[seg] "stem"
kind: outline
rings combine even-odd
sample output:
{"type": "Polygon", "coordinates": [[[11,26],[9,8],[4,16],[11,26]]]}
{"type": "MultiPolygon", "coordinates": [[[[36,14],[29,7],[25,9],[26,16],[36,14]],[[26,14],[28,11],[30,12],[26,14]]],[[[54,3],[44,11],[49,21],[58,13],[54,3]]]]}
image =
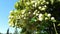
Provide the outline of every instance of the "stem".
{"type": "Polygon", "coordinates": [[[55,26],[55,23],[53,23],[54,29],[56,34],[58,34],[55,26]]]}

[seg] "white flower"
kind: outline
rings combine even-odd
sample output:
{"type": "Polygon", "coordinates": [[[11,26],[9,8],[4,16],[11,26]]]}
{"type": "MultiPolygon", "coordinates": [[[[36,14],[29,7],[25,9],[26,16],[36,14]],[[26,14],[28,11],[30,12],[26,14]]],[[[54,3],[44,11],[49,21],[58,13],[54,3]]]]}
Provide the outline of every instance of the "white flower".
{"type": "Polygon", "coordinates": [[[39,20],[42,21],[43,19],[43,14],[39,14],[39,20]]]}
{"type": "Polygon", "coordinates": [[[44,14],[39,14],[39,17],[42,17],[43,15],[44,14]]]}
{"type": "Polygon", "coordinates": [[[17,20],[18,19],[22,18],[20,16],[16,16],[17,20]]]}
{"type": "Polygon", "coordinates": [[[40,9],[41,9],[41,6],[37,7],[40,9]]]}
{"type": "Polygon", "coordinates": [[[49,17],[52,15],[50,14],[46,15],[49,17]]]}
{"type": "Polygon", "coordinates": [[[37,12],[37,10],[34,11],[37,12]]]}
{"type": "Polygon", "coordinates": [[[44,7],[47,7],[45,4],[44,7]]]}
{"type": "Polygon", "coordinates": [[[42,5],[44,2],[41,2],[42,5]]]}
{"type": "Polygon", "coordinates": [[[53,17],[51,17],[51,20],[55,20],[55,18],[53,17]]]}
{"type": "Polygon", "coordinates": [[[37,13],[34,12],[33,14],[35,15],[37,13]]]}
{"type": "Polygon", "coordinates": [[[45,7],[42,7],[41,10],[45,10],[45,7]]]}
{"type": "Polygon", "coordinates": [[[10,16],[7,18],[13,18],[15,16],[10,16]]]}
{"type": "Polygon", "coordinates": [[[31,6],[35,7],[37,6],[37,3],[36,3],[31,6]]]}
{"type": "Polygon", "coordinates": [[[44,19],[41,17],[39,17],[39,20],[42,21],[44,19]]]}
{"type": "Polygon", "coordinates": [[[41,1],[38,1],[38,5],[40,2],[41,1]]]}
{"type": "Polygon", "coordinates": [[[12,19],[14,16],[11,16],[12,19]]]}
{"type": "Polygon", "coordinates": [[[48,20],[47,16],[46,18],[45,16],[45,20],[48,20]]]}
{"type": "Polygon", "coordinates": [[[26,13],[25,12],[25,10],[22,10],[22,14],[26,13]]]}
{"type": "Polygon", "coordinates": [[[17,23],[14,24],[17,25],[17,23]]]}
{"type": "Polygon", "coordinates": [[[16,13],[17,11],[18,10],[13,11],[16,13]]]}
{"type": "Polygon", "coordinates": [[[39,14],[36,14],[37,17],[39,14]]]}
{"type": "Polygon", "coordinates": [[[26,17],[23,18],[26,19],[26,17]]]}
{"type": "Polygon", "coordinates": [[[35,15],[37,11],[36,9],[33,14],[35,15]]]}
{"type": "Polygon", "coordinates": [[[35,3],[35,8],[37,5],[37,3],[35,3]]]}
{"type": "Polygon", "coordinates": [[[14,26],[12,21],[11,23],[10,21],[9,26],[14,26]]]}
{"type": "Polygon", "coordinates": [[[45,2],[45,0],[42,1],[45,2]]]}
{"type": "Polygon", "coordinates": [[[31,3],[27,2],[25,3],[28,5],[31,3]]]}
{"type": "Polygon", "coordinates": [[[46,2],[46,4],[49,4],[49,2],[46,2]]]}
{"type": "Polygon", "coordinates": [[[54,17],[51,17],[52,22],[56,22],[56,21],[54,17]]]}
{"type": "Polygon", "coordinates": [[[35,1],[31,1],[31,3],[35,3],[35,1]]]}

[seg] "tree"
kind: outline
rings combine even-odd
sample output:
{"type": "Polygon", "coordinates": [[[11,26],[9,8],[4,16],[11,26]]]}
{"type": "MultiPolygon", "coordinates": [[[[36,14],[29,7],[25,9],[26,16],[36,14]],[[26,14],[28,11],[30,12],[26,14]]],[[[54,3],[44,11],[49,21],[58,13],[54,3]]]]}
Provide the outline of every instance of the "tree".
{"type": "Polygon", "coordinates": [[[9,34],[9,27],[7,30],[7,34],[9,34]]]}
{"type": "Polygon", "coordinates": [[[58,34],[59,33],[59,29],[58,31],[60,24],[60,15],[59,17],[60,11],[59,13],[60,9],[59,11],[60,7],[60,0],[18,0],[20,1],[16,2],[15,6],[15,10],[13,10],[10,12],[9,21],[10,26],[15,27],[22,28],[21,34],[58,34]]]}
{"type": "Polygon", "coordinates": [[[1,31],[0,34],[2,34],[1,31]]]}

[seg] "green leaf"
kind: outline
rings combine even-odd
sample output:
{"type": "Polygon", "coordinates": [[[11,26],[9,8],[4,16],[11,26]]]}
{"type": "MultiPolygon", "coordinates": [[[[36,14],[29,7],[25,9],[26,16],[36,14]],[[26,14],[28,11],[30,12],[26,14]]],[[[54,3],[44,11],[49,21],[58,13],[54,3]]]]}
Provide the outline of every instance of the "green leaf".
{"type": "Polygon", "coordinates": [[[57,25],[60,26],[60,23],[57,25]]]}

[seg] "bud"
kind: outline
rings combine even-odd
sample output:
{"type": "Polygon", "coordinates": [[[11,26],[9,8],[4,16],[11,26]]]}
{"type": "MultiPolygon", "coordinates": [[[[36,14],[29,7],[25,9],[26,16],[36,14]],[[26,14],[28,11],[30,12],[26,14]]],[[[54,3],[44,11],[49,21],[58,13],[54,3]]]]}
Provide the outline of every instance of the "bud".
{"type": "Polygon", "coordinates": [[[20,16],[16,16],[17,20],[18,19],[22,18],[20,16]]]}
{"type": "Polygon", "coordinates": [[[35,1],[31,1],[31,3],[35,3],[35,1]]]}
{"type": "Polygon", "coordinates": [[[37,13],[34,12],[33,14],[35,15],[37,13]]]}
{"type": "Polygon", "coordinates": [[[42,21],[43,19],[43,14],[39,14],[39,20],[42,21]]]}
{"type": "Polygon", "coordinates": [[[37,10],[34,11],[37,12],[37,10]]]}
{"type": "Polygon", "coordinates": [[[23,18],[26,19],[26,17],[23,18]]]}
{"type": "Polygon", "coordinates": [[[44,7],[47,7],[45,4],[44,7]]]}
{"type": "Polygon", "coordinates": [[[48,20],[47,16],[46,18],[45,16],[45,20],[48,20]]]}
{"type": "Polygon", "coordinates": [[[25,3],[28,5],[31,3],[27,2],[25,3]]]}
{"type": "Polygon", "coordinates": [[[11,23],[10,21],[9,26],[14,26],[12,21],[11,23]]]}
{"type": "Polygon", "coordinates": [[[39,17],[42,17],[43,15],[44,14],[39,14],[39,17]]]}
{"type": "Polygon", "coordinates": [[[39,20],[42,21],[44,19],[41,17],[39,17],[39,20]]]}
{"type": "Polygon", "coordinates": [[[9,19],[14,18],[14,16],[10,16],[7,18],[11,18],[9,19]]]}
{"type": "Polygon", "coordinates": [[[51,17],[51,20],[55,20],[55,18],[53,17],[51,17]]]}
{"type": "Polygon", "coordinates": [[[35,3],[35,8],[37,5],[37,3],[35,3]]]}
{"type": "Polygon", "coordinates": [[[37,11],[36,9],[33,14],[35,15],[37,11]]]}
{"type": "Polygon", "coordinates": [[[36,12],[39,13],[41,11],[36,12]]]}
{"type": "Polygon", "coordinates": [[[54,17],[51,17],[52,22],[56,22],[56,21],[54,17]]]}
{"type": "Polygon", "coordinates": [[[45,10],[45,7],[42,7],[41,10],[45,10]]]}
{"type": "Polygon", "coordinates": [[[46,4],[49,4],[49,2],[46,2],[46,4]]]}
{"type": "Polygon", "coordinates": [[[22,10],[22,14],[26,13],[25,12],[25,10],[22,10]]]}
{"type": "Polygon", "coordinates": [[[38,5],[40,2],[41,1],[38,1],[38,5]]]}
{"type": "Polygon", "coordinates": [[[44,0],[43,0],[43,2],[47,2],[44,0]]]}
{"type": "Polygon", "coordinates": [[[40,9],[41,9],[41,6],[37,7],[40,9]]]}
{"type": "Polygon", "coordinates": [[[39,14],[36,14],[37,17],[39,14]]]}
{"type": "Polygon", "coordinates": [[[50,14],[46,15],[49,17],[52,15],[50,14]]]}

